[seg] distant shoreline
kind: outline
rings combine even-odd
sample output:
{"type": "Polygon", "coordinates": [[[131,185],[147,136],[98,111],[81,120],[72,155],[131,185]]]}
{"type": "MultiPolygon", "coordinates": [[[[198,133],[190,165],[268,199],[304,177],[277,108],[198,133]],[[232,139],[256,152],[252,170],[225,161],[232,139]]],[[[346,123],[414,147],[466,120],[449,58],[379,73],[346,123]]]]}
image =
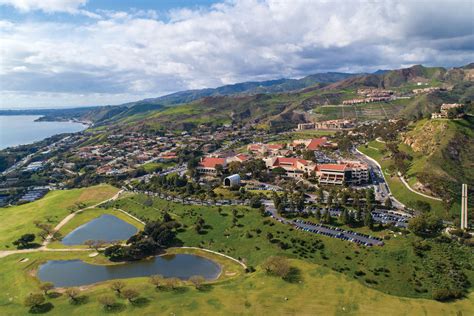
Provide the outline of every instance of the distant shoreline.
{"type": "Polygon", "coordinates": [[[57,135],[64,134],[72,134],[84,131],[92,125],[91,123],[78,121],[73,119],[65,120],[42,120],[40,115],[0,115],[0,137],[0,151],[8,148],[12,148],[20,146],[31,145],[57,135]],[[67,127],[69,124],[76,126],[67,127]],[[42,124],[31,124],[33,123],[44,123],[42,124]]]}

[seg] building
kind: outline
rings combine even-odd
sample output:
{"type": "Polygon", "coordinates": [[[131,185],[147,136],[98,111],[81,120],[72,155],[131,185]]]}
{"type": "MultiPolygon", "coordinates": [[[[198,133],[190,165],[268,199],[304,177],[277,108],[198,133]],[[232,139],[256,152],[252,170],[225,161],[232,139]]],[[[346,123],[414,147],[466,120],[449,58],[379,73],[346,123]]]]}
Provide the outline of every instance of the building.
{"type": "MultiPolygon", "coordinates": [[[[452,104],[442,104],[440,110],[440,112],[432,113],[431,116],[432,119],[444,119],[448,118],[448,114],[449,110],[456,109],[461,109],[465,106],[462,104],[454,103],[452,104]]],[[[460,113],[463,111],[459,111],[461,112],[457,114],[456,117],[462,117],[463,113],[460,113]]]]}
{"type": "Polygon", "coordinates": [[[341,103],[344,105],[350,105],[367,103],[376,102],[382,102],[389,101],[391,100],[391,96],[380,96],[378,97],[371,97],[354,99],[346,100],[341,103]]]}
{"type": "Polygon", "coordinates": [[[437,91],[441,91],[445,90],[445,89],[438,87],[429,87],[425,88],[414,89],[411,91],[415,94],[419,94],[430,93],[437,91]]]}
{"type": "Polygon", "coordinates": [[[31,163],[26,167],[22,170],[29,172],[33,172],[38,171],[42,169],[43,169],[43,162],[41,161],[36,161],[31,163]]]}
{"type": "Polygon", "coordinates": [[[241,163],[246,161],[250,159],[250,156],[249,156],[245,154],[237,154],[237,155],[227,158],[226,162],[228,163],[233,162],[239,162],[241,163]]]}
{"type": "Polygon", "coordinates": [[[297,130],[302,131],[300,130],[305,130],[314,129],[315,127],[315,123],[300,123],[299,125],[298,123],[297,130]]]}
{"type": "Polygon", "coordinates": [[[359,89],[357,90],[357,94],[362,96],[369,97],[388,97],[394,94],[394,91],[390,90],[375,88],[365,88],[363,89],[359,89]]]}
{"type": "Polygon", "coordinates": [[[271,144],[253,143],[255,144],[250,144],[247,146],[247,150],[255,154],[266,155],[277,155],[281,154],[285,146],[284,144],[271,144]]]}
{"type": "Polygon", "coordinates": [[[355,185],[363,183],[368,182],[369,178],[369,172],[368,167],[366,164],[358,162],[342,162],[344,163],[330,164],[317,164],[316,174],[320,184],[331,184],[336,185],[351,184],[355,185]]]}
{"type": "Polygon", "coordinates": [[[344,185],[342,184],[356,185],[368,182],[369,178],[369,170],[366,164],[356,161],[350,161],[326,164],[317,164],[311,161],[297,158],[277,157],[273,157],[266,160],[266,166],[271,170],[278,168],[283,168],[286,172],[286,176],[294,178],[303,178],[305,174],[309,176],[314,175],[318,178],[319,183],[323,184],[344,185]]]}
{"type": "Polygon", "coordinates": [[[315,124],[315,129],[320,129],[324,130],[331,129],[345,129],[354,127],[354,125],[353,121],[349,120],[344,120],[340,119],[342,120],[332,120],[317,122],[315,124]]]}
{"type": "Polygon", "coordinates": [[[230,176],[229,176],[224,179],[224,186],[229,187],[236,186],[240,186],[241,179],[239,174],[234,174],[230,176]]]}
{"type": "Polygon", "coordinates": [[[309,174],[314,168],[315,164],[310,161],[305,160],[297,158],[277,157],[273,157],[265,160],[266,166],[271,170],[278,168],[283,168],[286,172],[286,176],[294,178],[302,178],[305,174],[309,174]]]}
{"type": "Polygon", "coordinates": [[[304,145],[304,146],[306,150],[315,151],[327,145],[328,145],[327,138],[325,137],[320,137],[322,138],[304,139],[294,140],[292,144],[291,145],[293,148],[300,145],[304,145]]]}
{"type": "Polygon", "coordinates": [[[226,160],[225,158],[209,157],[205,157],[203,158],[202,158],[198,165],[197,169],[198,173],[208,175],[216,175],[217,173],[217,167],[218,165],[222,166],[223,169],[226,169],[227,165],[226,160]]]}

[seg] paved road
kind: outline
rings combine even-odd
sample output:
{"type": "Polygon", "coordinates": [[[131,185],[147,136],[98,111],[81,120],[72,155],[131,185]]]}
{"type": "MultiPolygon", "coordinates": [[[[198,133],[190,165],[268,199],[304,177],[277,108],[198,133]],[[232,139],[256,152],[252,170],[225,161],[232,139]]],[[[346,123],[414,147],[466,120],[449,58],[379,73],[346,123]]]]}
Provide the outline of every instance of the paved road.
{"type": "Polygon", "coordinates": [[[370,170],[370,176],[372,180],[374,186],[376,198],[379,202],[384,202],[387,197],[391,198],[393,207],[394,207],[402,211],[405,207],[405,205],[396,199],[392,194],[386,181],[382,170],[377,162],[356,149],[355,148],[352,152],[357,159],[363,161],[369,166],[370,170]]]}

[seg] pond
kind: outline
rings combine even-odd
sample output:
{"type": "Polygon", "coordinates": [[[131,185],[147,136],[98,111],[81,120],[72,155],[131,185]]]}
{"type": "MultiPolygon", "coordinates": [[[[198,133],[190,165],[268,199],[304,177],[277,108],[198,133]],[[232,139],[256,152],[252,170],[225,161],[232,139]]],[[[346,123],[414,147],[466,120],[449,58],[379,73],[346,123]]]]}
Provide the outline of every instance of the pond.
{"type": "Polygon", "coordinates": [[[209,281],[217,278],[221,271],[221,267],[214,261],[199,256],[187,254],[178,254],[176,255],[170,255],[158,256],[151,259],[114,265],[97,265],[86,263],[80,260],[51,260],[40,266],[37,275],[42,282],[51,282],[57,287],[66,287],[87,285],[108,280],[149,276],[159,274],[166,278],[175,277],[185,280],[195,275],[200,275],[209,281]]]}
{"type": "Polygon", "coordinates": [[[104,214],[80,226],[65,236],[62,240],[62,244],[67,245],[82,245],[87,240],[101,240],[109,242],[119,240],[126,240],[138,231],[136,227],[122,220],[115,216],[108,214],[104,214]]]}

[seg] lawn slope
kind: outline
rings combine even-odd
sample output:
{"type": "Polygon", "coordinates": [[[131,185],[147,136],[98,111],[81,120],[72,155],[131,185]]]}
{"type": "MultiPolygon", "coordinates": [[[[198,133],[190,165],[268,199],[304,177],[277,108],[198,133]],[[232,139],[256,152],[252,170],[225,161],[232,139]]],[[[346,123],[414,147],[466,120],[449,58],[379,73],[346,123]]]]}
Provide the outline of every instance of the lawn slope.
{"type": "MultiPolygon", "coordinates": [[[[43,198],[34,202],[18,206],[0,208],[0,249],[13,249],[12,242],[17,239],[23,234],[30,233],[38,233],[39,229],[35,227],[34,222],[37,221],[46,222],[48,217],[50,224],[54,226],[70,213],[70,210],[78,209],[77,203],[81,203],[85,206],[90,206],[112,197],[119,190],[109,185],[99,185],[80,189],[51,191],[43,198]]],[[[40,242],[39,238],[35,241],[40,242]]]]}

